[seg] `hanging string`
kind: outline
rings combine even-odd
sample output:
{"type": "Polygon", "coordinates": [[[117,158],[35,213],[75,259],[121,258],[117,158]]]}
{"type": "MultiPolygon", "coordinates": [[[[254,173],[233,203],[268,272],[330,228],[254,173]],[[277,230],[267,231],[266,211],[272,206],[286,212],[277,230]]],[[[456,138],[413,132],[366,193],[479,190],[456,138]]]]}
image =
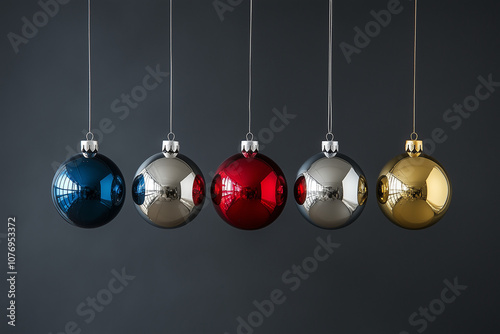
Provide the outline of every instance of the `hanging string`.
{"type": "Polygon", "coordinates": [[[88,27],[87,25],[88,33],[88,88],[88,132],[86,135],[86,140],[93,140],[94,136],[91,130],[92,110],[91,112],[92,105],[91,92],[92,88],[91,83],[91,0],[88,0],[88,27]]]}
{"type": "Polygon", "coordinates": [[[253,24],[253,0],[250,0],[250,8],[249,13],[250,11],[249,24],[249,57],[248,76],[249,80],[248,85],[248,132],[246,136],[247,140],[253,140],[253,133],[251,132],[252,112],[251,108],[252,90],[252,46],[253,24]]]}
{"type": "Polygon", "coordinates": [[[170,108],[170,121],[169,119],[170,125],[170,131],[167,137],[170,141],[175,139],[175,135],[173,132],[173,52],[172,41],[173,33],[172,31],[173,23],[172,17],[173,19],[173,9],[172,11],[173,5],[173,0],[170,0],[170,35],[169,46],[170,68],[170,108]]]}
{"type": "Polygon", "coordinates": [[[414,6],[414,30],[413,63],[413,131],[410,136],[411,140],[416,140],[418,139],[418,135],[416,132],[416,69],[417,47],[417,18],[418,0],[415,0],[414,6]]]}
{"type": "Polygon", "coordinates": [[[333,68],[333,0],[329,0],[329,41],[328,74],[328,108],[328,131],[326,136],[327,140],[333,140],[334,136],[332,130],[333,132],[333,86],[332,81],[333,71],[332,66],[333,68]]]}

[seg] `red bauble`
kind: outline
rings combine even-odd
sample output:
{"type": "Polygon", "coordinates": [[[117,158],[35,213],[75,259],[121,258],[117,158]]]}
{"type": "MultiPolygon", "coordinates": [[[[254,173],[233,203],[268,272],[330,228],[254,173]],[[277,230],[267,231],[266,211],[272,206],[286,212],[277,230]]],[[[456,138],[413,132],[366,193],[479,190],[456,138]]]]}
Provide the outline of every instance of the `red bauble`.
{"type": "Polygon", "coordinates": [[[260,229],[272,223],[281,213],[285,207],[287,196],[287,188],[285,176],[277,164],[266,156],[259,153],[254,156],[246,157],[242,154],[237,154],[224,161],[218,169],[211,186],[212,201],[217,212],[227,223],[237,228],[247,230],[260,229]]]}

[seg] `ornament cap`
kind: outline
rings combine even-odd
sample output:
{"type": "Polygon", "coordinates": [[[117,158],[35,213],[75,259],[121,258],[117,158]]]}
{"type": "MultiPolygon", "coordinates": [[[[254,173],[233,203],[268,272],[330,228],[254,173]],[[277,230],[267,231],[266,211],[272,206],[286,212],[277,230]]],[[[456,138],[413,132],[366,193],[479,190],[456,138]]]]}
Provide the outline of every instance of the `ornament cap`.
{"type": "Polygon", "coordinates": [[[250,140],[243,140],[245,141],[241,141],[241,151],[243,155],[247,158],[252,158],[256,156],[259,150],[259,143],[258,141],[250,140]]]}
{"type": "Polygon", "coordinates": [[[82,140],[81,143],[81,151],[83,154],[85,158],[91,158],[95,157],[98,152],[98,142],[95,140],[82,140]]]}
{"type": "Polygon", "coordinates": [[[322,151],[328,159],[329,158],[333,158],[337,154],[339,150],[339,146],[338,141],[328,140],[326,141],[322,141],[322,151]]]}
{"type": "Polygon", "coordinates": [[[420,156],[423,152],[423,141],[419,140],[406,140],[405,150],[410,157],[416,157],[420,156]]]}
{"type": "Polygon", "coordinates": [[[162,151],[165,157],[168,158],[174,158],[178,155],[180,146],[178,141],[170,140],[164,140],[162,146],[162,151]]]}

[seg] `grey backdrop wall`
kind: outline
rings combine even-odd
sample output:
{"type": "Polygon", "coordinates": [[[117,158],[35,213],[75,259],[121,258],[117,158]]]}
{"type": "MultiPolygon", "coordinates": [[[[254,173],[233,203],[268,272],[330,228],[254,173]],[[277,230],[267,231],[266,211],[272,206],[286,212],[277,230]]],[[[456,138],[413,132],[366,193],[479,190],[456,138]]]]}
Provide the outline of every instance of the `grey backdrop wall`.
{"type": "MultiPolygon", "coordinates": [[[[435,128],[442,128],[447,140],[426,147],[448,169],[455,193],[447,216],[431,229],[410,232],[392,225],[377,209],[373,184],[383,164],[401,151],[411,129],[412,1],[403,0],[339,0],[334,3],[335,37],[334,84],[335,132],[343,153],[355,159],[365,171],[370,185],[369,201],[361,218],[345,230],[327,231],[313,227],[300,217],[290,192],[286,210],[274,224],[260,231],[238,231],[220,220],[209,202],[194,222],[178,230],[159,230],[145,223],[136,212],[129,194],[121,214],[111,223],[96,230],[82,230],[64,223],[51,204],[50,189],[54,168],[76,149],[86,126],[86,0],[59,1],[59,8],[50,7],[53,17],[37,14],[49,0],[3,0],[0,5],[2,133],[0,259],[3,273],[0,285],[1,333],[492,333],[500,332],[496,319],[500,295],[498,281],[499,231],[496,197],[498,161],[495,144],[500,102],[499,84],[489,84],[489,95],[474,106],[474,96],[481,79],[500,82],[498,0],[422,0],[419,19],[418,98],[418,127],[421,137],[430,139],[435,128]],[[17,218],[17,327],[7,325],[7,217],[17,218]],[[342,54],[341,42],[355,46],[355,26],[363,30],[377,12],[393,5],[399,12],[348,59],[342,54]],[[327,259],[312,268],[310,258],[320,244],[336,243],[327,259]],[[446,111],[465,101],[473,112],[446,111]],[[35,31],[21,28],[34,16],[40,27],[35,31]],[[311,273],[298,273],[294,266],[305,265],[311,273]],[[272,307],[263,301],[273,297],[278,303],[272,307]]],[[[327,27],[327,1],[255,0],[254,45],[254,131],[265,145],[264,152],[283,168],[291,189],[298,167],[317,151],[326,131],[327,27]],[[282,130],[269,135],[270,122],[277,112],[292,114],[282,130]]],[[[236,150],[246,131],[248,1],[221,1],[206,0],[176,0],[174,20],[175,86],[175,131],[185,154],[197,162],[209,182],[218,165],[236,150]]],[[[101,152],[115,161],[125,175],[129,191],[136,168],[148,157],[157,152],[168,129],[168,78],[159,76],[159,85],[145,99],[125,108],[121,98],[140,86],[150,67],[168,73],[168,1],[150,0],[133,1],[103,0],[93,3],[93,84],[94,128],[107,131],[100,138],[101,152]]]]}

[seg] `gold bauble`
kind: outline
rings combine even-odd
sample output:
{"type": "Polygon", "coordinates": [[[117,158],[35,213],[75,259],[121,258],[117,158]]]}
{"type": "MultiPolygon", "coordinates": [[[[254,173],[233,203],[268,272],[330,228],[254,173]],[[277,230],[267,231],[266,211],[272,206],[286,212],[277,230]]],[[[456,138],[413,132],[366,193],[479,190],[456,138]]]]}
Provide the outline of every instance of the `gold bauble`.
{"type": "Polygon", "coordinates": [[[447,173],[436,159],[421,153],[423,146],[421,141],[413,140],[407,142],[406,147],[407,153],[397,156],[384,166],[378,178],[376,190],[379,207],[387,218],[400,227],[408,229],[421,229],[429,227],[436,223],[443,217],[450,205],[452,189],[447,173]]]}

